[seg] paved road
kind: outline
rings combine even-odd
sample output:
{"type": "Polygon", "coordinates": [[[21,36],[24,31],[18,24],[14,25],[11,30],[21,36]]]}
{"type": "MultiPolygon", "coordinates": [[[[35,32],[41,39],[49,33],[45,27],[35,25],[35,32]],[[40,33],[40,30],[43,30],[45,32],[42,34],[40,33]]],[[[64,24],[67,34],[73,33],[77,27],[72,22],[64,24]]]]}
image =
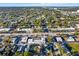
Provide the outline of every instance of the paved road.
{"type": "Polygon", "coordinates": [[[53,36],[57,34],[55,33],[11,33],[13,34],[7,33],[4,33],[0,34],[1,35],[8,36],[13,35],[15,36],[16,35],[53,35],[53,36]]]}
{"type": "MultiPolygon", "coordinates": [[[[34,36],[39,35],[47,35],[56,36],[58,34],[56,33],[1,33],[0,36],[2,35],[7,36],[11,36],[11,35],[15,36],[20,35],[36,35],[34,36]]],[[[69,33],[71,32],[67,33],[67,34],[71,34],[75,32],[73,32],[69,33]]],[[[62,34],[62,33],[61,32],[61,34],[62,34]]]]}

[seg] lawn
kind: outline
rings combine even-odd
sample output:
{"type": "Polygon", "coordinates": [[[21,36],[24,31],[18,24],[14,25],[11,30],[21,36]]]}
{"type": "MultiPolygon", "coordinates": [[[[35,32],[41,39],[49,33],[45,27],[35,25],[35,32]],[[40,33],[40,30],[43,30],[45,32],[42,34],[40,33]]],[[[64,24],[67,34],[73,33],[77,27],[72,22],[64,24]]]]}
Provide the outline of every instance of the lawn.
{"type": "Polygon", "coordinates": [[[79,52],[79,44],[77,43],[72,43],[68,45],[73,49],[70,51],[75,52],[79,52]]]}

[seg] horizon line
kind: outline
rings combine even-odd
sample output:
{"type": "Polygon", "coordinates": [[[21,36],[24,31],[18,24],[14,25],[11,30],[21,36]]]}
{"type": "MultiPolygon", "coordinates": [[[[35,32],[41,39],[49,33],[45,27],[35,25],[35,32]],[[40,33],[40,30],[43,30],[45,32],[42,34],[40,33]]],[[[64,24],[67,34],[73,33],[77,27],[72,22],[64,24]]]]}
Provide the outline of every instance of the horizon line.
{"type": "Polygon", "coordinates": [[[79,3],[0,3],[0,7],[79,7],[79,3]]]}

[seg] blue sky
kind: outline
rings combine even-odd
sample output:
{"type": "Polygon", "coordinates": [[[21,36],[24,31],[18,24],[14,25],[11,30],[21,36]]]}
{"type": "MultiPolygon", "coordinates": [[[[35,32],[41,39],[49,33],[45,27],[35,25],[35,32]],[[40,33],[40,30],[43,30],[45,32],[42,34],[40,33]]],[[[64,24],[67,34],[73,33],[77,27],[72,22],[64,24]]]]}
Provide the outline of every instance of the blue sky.
{"type": "Polygon", "coordinates": [[[38,6],[56,6],[61,7],[62,6],[63,7],[68,6],[66,7],[77,6],[78,8],[79,4],[79,3],[0,3],[0,7],[25,7],[38,6]]]}

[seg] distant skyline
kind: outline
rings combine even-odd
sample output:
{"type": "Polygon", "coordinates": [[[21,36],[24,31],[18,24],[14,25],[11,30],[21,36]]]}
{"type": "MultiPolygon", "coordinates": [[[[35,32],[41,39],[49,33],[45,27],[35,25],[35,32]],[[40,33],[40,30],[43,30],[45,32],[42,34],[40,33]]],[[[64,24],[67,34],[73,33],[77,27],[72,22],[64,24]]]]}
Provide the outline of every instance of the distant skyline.
{"type": "Polygon", "coordinates": [[[52,6],[61,7],[78,7],[79,5],[79,3],[0,3],[0,7],[45,7],[43,6],[48,7],[54,7],[52,6]]]}

